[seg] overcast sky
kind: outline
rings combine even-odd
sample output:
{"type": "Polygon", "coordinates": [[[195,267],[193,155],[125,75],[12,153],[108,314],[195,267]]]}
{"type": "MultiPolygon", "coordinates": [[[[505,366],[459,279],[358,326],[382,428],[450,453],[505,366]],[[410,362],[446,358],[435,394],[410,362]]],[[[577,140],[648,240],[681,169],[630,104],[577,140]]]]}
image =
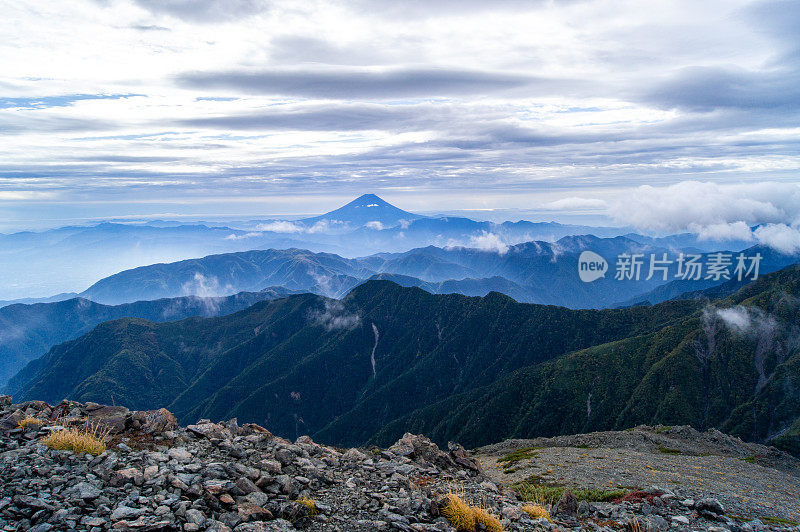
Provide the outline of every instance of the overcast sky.
{"type": "Polygon", "coordinates": [[[325,211],[364,192],[374,192],[405,209],[421,211],[506,208],[539,210],[546,219],[574,213],[604,215],[617,222],[666,230],[720,224],[797,223],[800,210],[797,183],[800,170],[800,1],[595,1],[377,0],[284,2],[267,0],[69,0],[46,2],[0,0],[0,230],[104,217],[251,216],[325,211]]]}

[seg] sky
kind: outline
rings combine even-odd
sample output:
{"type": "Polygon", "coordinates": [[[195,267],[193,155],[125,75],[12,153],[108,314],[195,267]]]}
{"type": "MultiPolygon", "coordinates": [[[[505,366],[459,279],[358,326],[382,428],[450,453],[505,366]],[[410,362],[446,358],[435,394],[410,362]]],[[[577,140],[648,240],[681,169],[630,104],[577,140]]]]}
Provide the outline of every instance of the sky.
{"type": "Polygon", "coordinates": [[[65,0],[42,2],[0,2],[0,232],[104,219],[261,217],[324,212],[368,191],[412,212],[527,212],[544,220],[581,216],[658,231],[690,230],[712,236],[739,235],[765,223],[800,241],[800,25],[800,2],[545,0],[330,1],[214,0],[65,0]]]}

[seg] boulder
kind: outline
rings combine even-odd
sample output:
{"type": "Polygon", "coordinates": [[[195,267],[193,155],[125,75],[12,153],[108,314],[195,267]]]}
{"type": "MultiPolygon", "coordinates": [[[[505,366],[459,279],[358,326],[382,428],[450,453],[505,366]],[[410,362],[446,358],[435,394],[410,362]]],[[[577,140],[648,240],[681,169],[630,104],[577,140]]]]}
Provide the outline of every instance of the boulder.
{"type": "Polygon", "coordinates": [[[165,408],[155,410],[134,412],[131,417],[130,422],[133,428],[143,431],[148,434],[162,435],[163,433],[176,429],[178,425],[177,420],[173,414],[165,408]]]}
{"type": "Polygon", "coordinates": [[[113,434],[117,434],[125,431],[129,411],[126,407],[118,406],[98,405],[89,403],[86,407],[86,411],[88,419],[92,424],[96,425],[102,430],[106,430],[113,434]]]}
{"type": "Polygon", "coordinates": [[[454,467],[457,463],[447,454],[440,450],[438,446],[425,436],[407,433],[388,449],[398,455],[407,457],[417,462],[427,462],[442,468],[446,469],[454,467]]]}
{"type": "Polygon", "coordinates": [[[717,499],[713,498],[704,498],[699,500],[695,504],[695,509],[700,513],[707,512],[715,516],[724,515],[725,512],[724,507],[717,499]]]}
{"type": "Polygon", "coordinates": [[[553,510],[552,514],[561,518],[572,519],[576,519],[578,516],[578,501],[574,494],[568,489],[563,494],[553,510]]]}

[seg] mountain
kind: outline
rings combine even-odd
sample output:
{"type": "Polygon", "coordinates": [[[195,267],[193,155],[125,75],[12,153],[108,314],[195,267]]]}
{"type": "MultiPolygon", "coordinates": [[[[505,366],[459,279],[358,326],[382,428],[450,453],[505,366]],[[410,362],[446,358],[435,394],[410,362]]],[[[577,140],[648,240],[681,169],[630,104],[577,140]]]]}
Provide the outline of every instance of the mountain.
{"type": "Polygon", "coordinates": [[[322,224],[326,227],[335,228],[339,226],[357,228],[370,224],[371,228],[380,229],[392,227],[403,224],[407,226],[409,222],[423,217],[395,207],[376,195],[372,194],[364,194],[342,207],[319,216],[302,219],[301,222],[308,226],[322,224]]]}
{"type": "Polygon", "coordinates": [[[290,295],[292,291],[282,288],[272,288],[253,293],[244,292],[226,297],[212,297],[202,298],[194,296],[150,301],[142,301],[114,306],[103,305],[83,298],[75,298],[54,303],[16,304],[0,308],[0,388],[6,385],[7,381],[29,362],[43,355],[53,346],[78,337],[88,332],[101,322],[124,317],[138,317],[157,322],[182,319],[191,316],[215,316],[228,314],[246,308],[259,301],[274,299],[290,295]]]}
{"type": "MultiPolygon", "coordinates": [[[[57,293],[77,293],[98,280],[122,271],[152,264],[174,262],[209,255],[268,249],[305,249],[315,252],[335,253],[345,257],[358,257],[381,252],[398,253],[429,246],[501,249],[525,242],[538,241],[554,242],[565,237],[591,234],[605,239],[627,234],[630,229],[522,221],[497,223],[454,216],[425,217],[396,208],[373,194],[367,194],[340,208],[325,214],[301,220],[263,219],[221,222],[187,223],[160,221],[129,223],[101,223],[89,226],[70,226],[38,232],[0,233],[0,289],[1,307],[11,300],[45,298],[57,293]]],[[[741,250],[748,243],[703,241],[692,235],[676,235],[660,238],[629,234],[627,238],[643,246],[655,249],[741,250]]]]}
{"type": "MultiPolygon", "coordinates": [[[[747,440],[767,442],[796,454],[800,453],[800,341],[797,324],[800,298],[800,266],[795,265],[767,276],[738,290],[735,294],[692,313],[658,331],[592,347],[513,372],[491,384],[453,396],[401,418],[381,429],[370,441],[385,441],[399,430],[424,431],[439,440],[444,437],[473,444],[494,442],[499,434],[510,439],[626,428],[641,424],[690,424],[700,429],[714,427],[747,440]]],[[[340,419],[319,435],[333,437],[350,429],[346,420],[340,419]]],[[[370,415],[365,408],[347,414],[355,419],[370,415]]],[[[657,312],[661,304],[651,308],[657,312]]]]}
{"type": "Polygon", "coordinates": [[[308,293],[258,304],[229,316],[162,323],[130,318],[105,322],[78,339],[57,346],[18,376],[20,397],[95,399],[114,396],[116,403],[144,409],[166,405],[182,419],[192,421],[198,417],[238,416],[241,420],[256,420],[283,434],[292,434],[301,419],[304,432],[315,433],[334,420],[377,396],[388,396],[378,416],[370,420],[371,430],[360,427],[347,437],[365,440],[386,423],[451,394],[489,383],[511,371],[593,345],[652,331],[700,306],[694,301],[665,303],[660,313],[641,307],[618,311],[572,311],[564,308],[521,304],[494,292],[481,299],[455,295],[433,295],[416,288],[404,288],[386,281],[369,281],[354,289],[345,300],[335,301],[308,293]]]}
{"type": "MultiPolygon", "coordinates": [[[[400,253],[383,253],[352,259],[329,253],[316,253],[303,249],[261,250],[209,256],[172,263],[147,266],[121,272],[97,282],[80,295],[85,298],[108,304],[186,295],[225,295],[243,291],[256,291],[266,286],[281,286],[291,290],[309,291],[332,297],[340,297],[358,284],[376,275],[396,275],[415,278],[419,281],[399,281],[404,285],[420,286],[434,293],[463,293],[467,295],[484,295],[491,291],[506,293],[521,302],[562,305],[572,308],[604,308],[662,301],[691,290],[701,289],[726,281],[665,281],[658,274],[647,280],[646,265],[639,280],[633,279],[617,280],[613,274],[615,258],[622,254],[661,255],[674,252],[665,248],[654,248],[624,237],[604,238],[586,235],[564,237],[555,242],[537,241],[486,249],[455,246],[441,247],[429,246],[400,253]],[[583,250],[589,250],[608,258],[610,273],[590,283],[582,282],[578,275],[578,259],[583,250]]],[[[763,257],[760,273],[773,271],[797,261],[797,255],[783,255],[762,247],[747,249],[748,256],[760,252],[763,257]]],[[[669,266],[667,279],[674,279],[677,267],[675,263],[669,266]]]]}
{"type": "Polygon", "coordinates": [[[291,290],[319,290],[330,296],[342,295],[362,279],[370,276],[373,272],[367,269],[357,260],[344,258],[336,255],[297,249],[276,250],[270,249],[215,255],[165,264],[158,264],[127,270],[101,280],[82,293],[82,297],[109,304],[117,304],[134,300],[153,299],[186,295],[222,295],[245,291],[257,291],[266,286],[278,286],[291,290]]]}
{"type": "Polygon", "coordinates": [[[519,303],[494,292],[482,298],[434,294],[384,281],[370,281],[355,288],[343,301],[305,294],[262,303],[228,316],[157,324],[137,318],[105,322],[84,336],[56,347],[26,372],[20,398],[108,402],[109,397],[132,408],[147,409],[166,406],[185,421],[229,418],[257,422],[286,437],[307,433],[320,440],[343,445],[392,441],[406,431],[429,433],[436,441],[459,440],[472,446],[508,438],[625,428],[641,424],[690,424],[699,428],[716,427],[751,441],[764,441],[800,453],[800,343],[796,326],[800,296],[800,266],[792,266],[745,286],[734,295],[711,304],[698,300],[669,301],[652,306],[613,310],[577,310],[519,303]]]}

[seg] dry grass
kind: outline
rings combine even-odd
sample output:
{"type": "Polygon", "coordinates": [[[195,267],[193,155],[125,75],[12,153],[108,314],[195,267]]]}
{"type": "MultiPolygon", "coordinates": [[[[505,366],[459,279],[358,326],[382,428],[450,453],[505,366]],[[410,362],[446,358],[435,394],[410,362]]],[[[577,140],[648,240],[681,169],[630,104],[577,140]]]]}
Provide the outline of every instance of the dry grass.
{"type": "Polygon", "coordinates": [[[83,427],[75,427],[59,430],[48,435],[41,443],[55,450],[68,450],[78,453],[86,453],[97,456],[103,453],[106,449],[104,441],[108,434],[104,431],[100,430],[98,426],[87,426],[83,427]]]}
{"type": "Polygon", "coordinates": [[[498,518],[479,508],[472,508],[473,513],[476,525],[483,525],[488,532],[503,532],[503,526],[501,522],[498,518]]]}
{"type": "Polygon", "coordinates": [[[544,518],[548,520],[548,521],[552,521],[549,511],[540,505],[535,503],[527,504],[521,507],[522,510],[529,515],[532,519],[544,518]]]}
{"type": "Polygon", "coordinates": [[[307,507],[309,511],[309,515],[313,517],[319,514],[319,510],[317,507],[316,503],[313,499],[307,498],[299,498],[297,502],[307,507]]]}
{"type": "Polygon", "coordinates": [[[479,524],[490,532],[502,532],[503,528],[502,524],[500,520],[483,509],[470,506],[454,493],[449,493],[446,495],[447,501],[445,505],[441,510],[441,514],[447,519],[451,526],[462,532],[475,532],[479,524]]]}
{"type": "Polygon", "coordinates": [[[44,421],[34,417],[27,416],[18,423],[20,428],[26,429],[30,426],[40,427],[44,425],[44,421]]]}

